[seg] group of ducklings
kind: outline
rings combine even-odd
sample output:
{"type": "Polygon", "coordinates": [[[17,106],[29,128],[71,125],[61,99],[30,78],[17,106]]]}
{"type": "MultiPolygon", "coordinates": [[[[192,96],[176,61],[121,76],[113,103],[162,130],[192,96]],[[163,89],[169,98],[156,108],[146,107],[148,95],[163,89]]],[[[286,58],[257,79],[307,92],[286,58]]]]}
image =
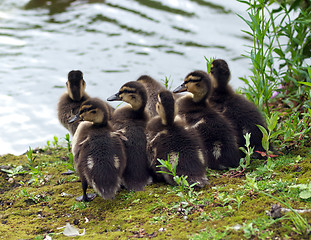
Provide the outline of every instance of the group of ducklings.
{"type": "Polygon", "coordinates": [[[251,133],[251,146],[255,146],[255,151],[264,151],[261,144],[262,134],[256,125],[266,126],[265,121],[257,107],[241,95],[235,93],[228,83],[230,79],[230,72],[227,62],[221,59],[216,59],[212,63],[210,72],[198,71],[193,71],[186,76],[183,83],[172,92],[166,90],[164,86],[149,76],[143,75],[135,81],[131,81],[124,84],[117,93],[108,98],[107,101],[123,101],[129,104],[115,109],[106,102],[98,98],[91,98],[85,91],[86,84],[81,71],[70,71],[68,75],[67,90],[60,98],[58,105],[58,117],[61,123],[73,136],[72,146],[75,168],[81,178],[83,194],[78,200],[91,201],[96,195],[86,193],[87,187],[91,186],[99,195],[105,199],[113,198],[121,186],[133,191],[140,191],[152,181],[165,181],[174,185],[173,176],[163,173],[167,170],[159,168],[157,159],[168,160],[172,165],[176,164],[176,175],[188,175],[187,181],[204,187],[208,182],[206,175],[206,168],[217,169],[224,169],[238,166],[242,155],[238,148],[245,145],[245,133],[251,133]],[[176,94],[187,90],[190,94],[184,95],[176,94]]]}

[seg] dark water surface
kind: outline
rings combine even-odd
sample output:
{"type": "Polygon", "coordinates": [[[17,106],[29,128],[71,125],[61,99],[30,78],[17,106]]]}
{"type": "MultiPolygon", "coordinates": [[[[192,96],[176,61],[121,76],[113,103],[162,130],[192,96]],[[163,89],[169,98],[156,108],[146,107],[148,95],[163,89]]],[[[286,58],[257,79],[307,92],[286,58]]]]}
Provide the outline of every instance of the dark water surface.
{"type": "Polygon", "coordinates": [[[9,153],[24,153],[30,147],[44,146],[47,140],[52,140],[54,135],[64,137],[67,132],[59,123],[56,116],[56,107],[59,96],[64,92],[67,73],[73,69],[83,70],[89,95],[105,99],[117,91],[121,85],[128,81],[135,80],[142,74],[148,74],[160,81],[166,77],[171,77],[173,88],[180,84],[186,74],[196,69],[206,70],[204,56],[223,58],[227,60],[232,71],[231,84],[237,89],[243,83],[237,78],[248,74],[248,60],[241,57],[247,49],[244,45],[249,44],[240,30],[247,27],[236,14],[246,15],[245,6],[233,0],[220,1],[196,0],[87,0],[83,1],[63,0],[0,0],[0,7],[0,154],[9,153]]]}

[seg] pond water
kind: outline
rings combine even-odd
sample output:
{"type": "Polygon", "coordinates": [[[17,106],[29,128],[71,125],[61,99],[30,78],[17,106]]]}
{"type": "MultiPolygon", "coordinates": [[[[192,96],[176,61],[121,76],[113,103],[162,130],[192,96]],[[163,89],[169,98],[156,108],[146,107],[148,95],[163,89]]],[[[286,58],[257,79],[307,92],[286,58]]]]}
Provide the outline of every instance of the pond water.
{"type": "Polygon", "coordinates": [[[215,0],[106,0],[48,0],[0,0],[0,7],[0,154],[10,153],[21,154],[31,147],[43,147],[47,140],[53,140],[53,136],[64,138],[67,132],[58,122],[56,108],[59,96],[64,92],[67,73],[73,69],[82,70],[87,84],[88,95],[105,99],[117,91],[121,85],[128,81],[136,80],[141,74],[148,74],[160,81],[167,77],[171,79],[173,88],[180,84],[188,72],[198,69],[206,70],[205,56],[209,58],[214,56],[227,60],[232,72],[231,83],[236,89],[244,84],[238,78],[249,74],[249,61],[241,56],[247,49],[249,42],[241,31],[246,28],[245,23],[235,14],[246,15],[245,6],[234,0],[219,1],[215,0]]]}

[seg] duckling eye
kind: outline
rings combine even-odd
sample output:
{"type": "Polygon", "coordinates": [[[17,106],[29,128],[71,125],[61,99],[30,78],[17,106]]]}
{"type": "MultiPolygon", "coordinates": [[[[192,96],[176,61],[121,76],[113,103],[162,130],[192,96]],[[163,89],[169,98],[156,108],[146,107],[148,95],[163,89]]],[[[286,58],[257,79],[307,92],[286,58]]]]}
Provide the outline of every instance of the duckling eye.
{"type": "Polygon", "coordinates": [[[97,111],[95,110],[93,110],[89,113],[94,114],[96,114],[97,111]]]}
{"type": "Polygon", "coordinates": [[[200,84],[198,83],[195,85],[198,87],[200,87],[200,84]]]}
{"type": "Polygon", "coordinates": [[[135,95],[131,95],[132,100],[133,99],[136,99],[136,96],[135,95]]]}

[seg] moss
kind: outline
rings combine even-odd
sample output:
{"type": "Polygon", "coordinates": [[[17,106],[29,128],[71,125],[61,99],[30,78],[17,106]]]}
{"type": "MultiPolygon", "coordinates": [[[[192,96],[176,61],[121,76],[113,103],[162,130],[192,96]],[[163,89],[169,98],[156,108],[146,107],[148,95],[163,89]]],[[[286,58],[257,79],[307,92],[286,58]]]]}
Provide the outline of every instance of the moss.
{"type": "MultiPolygon", "coordinates": [[[[250,235],[250,239],[260,238],[261,234],[269,234],[271,238],[275,237],[295,239],[303,239],[300,235],[291,230],[294,226],[292,221],[288,219],[282,219],[275,223],[266,213],[277,201],[255,191],[248,186],[245,176],[238,178],[230,178],[225,171],[208,171],[210,185],[196,191],[202,193],[197,196],[193,205],[184,205],[172,187],[162,183],[153,184],[146,187],[145,191],[137,192],[130,192],[124,189],[120,191],[113,200],[104,200],[98,197],[89,203],[77,203],[74,198],[82,194],[81,184],[76,175],[61,175],[67,170],[68,160],[68,154],[67,149],[59,148],[52,148],[43,150],[37,150],[35,154],[36,158],[33,167],[38,167],[40,173],[36,175],[38,181],[31,181],[34,176],[31,172],[28,161],[25,155],[18,156],[8,155],[0,157],[0,166],[8,166],[12,169],[21,166],[27,172],[10,177],[4,172],[0,172],[0,226],[2,239],[31,239],[49,234],[55,239],[67,239],[58,228],[66,225],[67,222],[78,227],[86,230],[86,235],[78,239],[121,239],[142,238],[171,239],[190,239],[196,234],[223,234],[229,239],[247,239],[246,229],[251,222],[255,235],[250,235]],[[239,230],[232,230],[238,224],[243,227],[239,230]],[[271,221],[270,225],[264,225],[266,221],[271,221]],[[241,202],[238,204],[239,197],[241,202]]],[[[309,181],[311,172],[310,156],[300,157],[289,155],[276,158],[273,172],[265,170],[263,178],[257,184],[278,197],[287,200],[295,208],[311,208],[311,200],[303,200],[298,198],[298,189],[290,191],[285,183],[304,183],[309,181]],[[272,184],[279,181],[285,182],[278,188],[272,184]]],[[[254,176],[260,177],[256,169],[265,163],[261,160],[255,160],[249,170],[254,176]]],[[[311,223],[311,212],[302,214],[311,223]]],[[[87,191],[92,192],[92,188],[87,191]]]]}

